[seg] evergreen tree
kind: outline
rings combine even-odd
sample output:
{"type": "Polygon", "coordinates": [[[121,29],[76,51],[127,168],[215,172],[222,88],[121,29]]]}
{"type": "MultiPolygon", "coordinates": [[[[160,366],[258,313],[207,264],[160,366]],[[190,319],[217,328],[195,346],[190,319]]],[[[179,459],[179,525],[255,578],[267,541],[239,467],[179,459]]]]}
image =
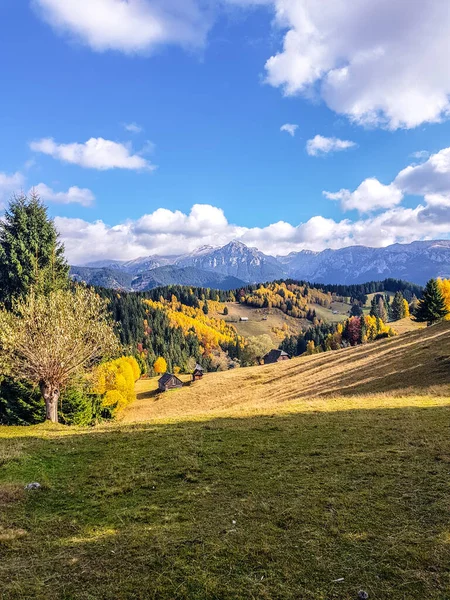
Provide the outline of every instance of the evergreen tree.
{"type": "Polygon", "coordinates": [[[363,315],[363,311],[360,305],[356,303],[353,303],[350,312],[350,316],[357,316],[359,317],[363,315]]]}
{"type": "Polygon", "coordinates": [[[434,323],[444,318],[449,312],[445,305],[445,301],[436,279],[430,279],[425,288],[416,313],[416,319],[420,322],[426,322],[430,324],[434,323]]]}
{"type": "Polygon", "coordinates": [[[390,314],[393,321],[396,321],[404,318],[405,314],[404,298],[401,292],[396,292],[392,301],[390,310],[390,314]]]}
{"type": "Polygon", "coordinates": [[[38,293],[48,294],[49,292],[67,287],[69,282],[68,275],[68,266],[64,257],[64,247],[59,240],[59,236],[52,220],[48,218],[47,210],[36,194],[32,193],[29,197],[22,195],[12,199],[3,219],[0,223],[0,301],[10,308],[14,298],[24,298],[32,288],[38,293]]]}

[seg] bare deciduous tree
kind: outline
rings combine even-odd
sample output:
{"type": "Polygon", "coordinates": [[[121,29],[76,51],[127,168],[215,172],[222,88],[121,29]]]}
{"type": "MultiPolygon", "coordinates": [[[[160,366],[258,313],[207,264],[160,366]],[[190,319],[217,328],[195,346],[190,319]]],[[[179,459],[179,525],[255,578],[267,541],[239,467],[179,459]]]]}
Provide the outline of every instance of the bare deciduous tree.
{"type": "Polygon", "coordinates": [[[46,405],[46,418],[54,422],[58,422],[58,403],[61,391],[75,374],[85,371],[103,357],[113,355],[118,349],[118,342],[114,333],[106,301],[102,299],[91,289],[78,285],[74,292],[62,290],[52,292],[47,296],[38,295],[32,292],[24,299],[18,299],[14,304],[12,313],[4,309],[0,310],[0,369],[15,378],[23,378],[39,386],[46,405]]]}

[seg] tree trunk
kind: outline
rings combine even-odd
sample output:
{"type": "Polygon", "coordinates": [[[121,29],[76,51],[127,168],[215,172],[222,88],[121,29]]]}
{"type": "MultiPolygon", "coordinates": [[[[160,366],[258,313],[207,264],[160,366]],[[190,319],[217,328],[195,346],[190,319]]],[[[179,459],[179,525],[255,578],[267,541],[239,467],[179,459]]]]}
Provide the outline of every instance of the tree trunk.
{"type": "Polygon", "coordinates": [[[41,393],[45,401],[46,407],[46,419],[57,424],[58,420],[58,405],[60,394],[59,387],[44,383],[41,383],[40,387],[41,393]]]}

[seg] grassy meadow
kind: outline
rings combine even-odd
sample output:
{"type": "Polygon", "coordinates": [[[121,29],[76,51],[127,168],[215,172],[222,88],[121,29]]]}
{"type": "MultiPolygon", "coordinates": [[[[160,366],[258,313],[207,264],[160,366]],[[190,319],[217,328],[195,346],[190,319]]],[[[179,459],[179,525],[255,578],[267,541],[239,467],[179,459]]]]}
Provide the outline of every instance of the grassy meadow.
{"type": "Polygon", "coordinates": [[[444,324],[362,347],[296,359],[285,363],[206,375],[203,380],[166,394],[156,394],[154,379],[138,382],[138,398],[119,422],[90,429],[45,426],[0,428],[0,599],[14,599],[179,599],[356,600],[359,590],[366,590],[370,600],[447,600],[450,596],[450,324],[444,324]],[[43,489],[27,493],[23,488],[30,481],[40,481],[43,489]]]}
{"type": "Polygon", "coordinates": [[[228,302],[222,304],[228,308],[229,314],[224,316],[222,312],[216,312],[211,311],[211,316],[222,319],[234,326],[240,336],[246,337],[268,334],[272,339],[277,348],[283,336],[277,335],[276,330],[280,331],[287,326],[289,335],[299,335],[305,327],[310,326],[310,322],[305,319],[298,319],[285,314],[280,310],[276,308],[266,309],[260,309],[233,302],[228,302]],[[240,321],[241,316],[249,319],[247,321],[240,321]]]}

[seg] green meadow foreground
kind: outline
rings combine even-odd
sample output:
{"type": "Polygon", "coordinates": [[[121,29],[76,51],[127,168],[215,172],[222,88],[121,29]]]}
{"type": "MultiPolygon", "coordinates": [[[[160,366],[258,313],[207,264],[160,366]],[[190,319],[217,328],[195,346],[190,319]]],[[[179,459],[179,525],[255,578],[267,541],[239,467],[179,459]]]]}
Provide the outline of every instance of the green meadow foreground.
{"type": "Polygon", "coordinates": [[[0,598],[60,599],[270,599],[353,600],[364,589],[371,599],[413,600],[450,599],[450,326],[444,324],[362,347],[292,360],[286,363],[207,375],[201,381],[165,395],[156,394],[154,380],[138,382],[138,399],[118,423],[93,429],[40,426],[0,428],[0,598]],[[43,485],[40,491],[24,492],[23,485],[36,480],[43,485]]]}

